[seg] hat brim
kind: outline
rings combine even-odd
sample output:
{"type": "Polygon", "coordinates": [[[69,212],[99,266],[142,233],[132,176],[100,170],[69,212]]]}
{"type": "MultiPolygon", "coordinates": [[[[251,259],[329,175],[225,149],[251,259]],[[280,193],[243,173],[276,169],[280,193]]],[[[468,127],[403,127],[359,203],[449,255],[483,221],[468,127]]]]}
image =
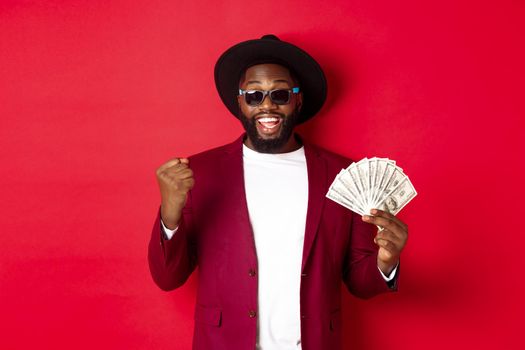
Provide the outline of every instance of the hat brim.
{"type": "Polygon", "coordinates": [[[311,56],[301,49],[289,43],[278,40],[264,39],[258,39],[242,42],[232,47],[222,54],[215,66],[214,74],[216,87],[221,99],[231,113],[237,118],[239,117],[239,108],[237,100],[239,85],[239,80],[243,71],[251,65],[266,62],[282,62],[289,67],[298,78],[303,96],[303,103],[300,115],[299,122],[302,123],[313,117],[321,108],[326,99],[327,89],[326,78],[320,66],[311,56]]]}

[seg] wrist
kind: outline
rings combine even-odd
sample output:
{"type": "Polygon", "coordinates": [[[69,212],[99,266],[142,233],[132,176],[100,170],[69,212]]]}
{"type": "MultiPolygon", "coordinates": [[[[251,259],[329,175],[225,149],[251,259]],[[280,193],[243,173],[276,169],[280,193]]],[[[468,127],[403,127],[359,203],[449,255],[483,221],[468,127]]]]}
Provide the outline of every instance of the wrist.
{"type": "Polygon", "coordinates": [[[388,276],[395,268],[398,265],[399,259],[394,260],[396,261],[390,262],[386,262],[378,259],[377,263],[378,267],[384,275],[388,276]]]}
{"type": "Polygon", "coordinates": [[[162,205],[161,204],[160,217],[165,227],[171,230],[174,230],[179,224],[181,217],[181,212],[182,210],[178,208],[174,208],[162,205]]]}

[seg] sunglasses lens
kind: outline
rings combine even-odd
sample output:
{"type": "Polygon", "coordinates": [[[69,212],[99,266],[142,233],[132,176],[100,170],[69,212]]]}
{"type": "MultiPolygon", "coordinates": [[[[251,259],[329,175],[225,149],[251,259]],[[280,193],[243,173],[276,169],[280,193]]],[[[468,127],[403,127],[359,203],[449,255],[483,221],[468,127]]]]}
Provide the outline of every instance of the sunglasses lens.
{"type": "Polygon", "coordinates": [[[276,104],[280,104],[280,105],[288,103],[290,98],[290,91],[286,90],[275,90],[271,92],[271,100],[276,104]]]}
{"type": "MultiPolygon", "coordinates": [[[[279,90],[274,90],[270,92],[270,98],[272,102],[279,105],[283,105],[289,103],[290,97],[290,90],[281,89],[279,90]]],[[[244,93],[246,103],[251,106],[256,106],[262,103],[264,99],[265,95],[264,91],[252,90],[244,93]]]]}
{"type": "Polygon", "coordinates": [[[245,94],[245,100],[247,104],[253,106],[257,105],[261,103],[263,99],[264,94],[260,91],[247,91],[245,94]]]}

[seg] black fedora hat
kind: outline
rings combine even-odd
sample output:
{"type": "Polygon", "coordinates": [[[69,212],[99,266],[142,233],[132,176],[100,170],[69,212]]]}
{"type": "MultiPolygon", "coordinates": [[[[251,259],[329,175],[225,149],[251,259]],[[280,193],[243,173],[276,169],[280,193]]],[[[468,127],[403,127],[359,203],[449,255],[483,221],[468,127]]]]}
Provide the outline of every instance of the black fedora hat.
{"type": "Polygon", "coordinates": [[[320,110],[326,99],[327,87],[325,76],[319,64],[307,53],[298,47],[287,42],[282,41],[274,35],[264,35],[261,39],[249,40],[236,44],[223,53],[218,60],[215,66],[214,74],[216,87],[221,99],[231,113],[238,118],[239,110],[237,98],[241,74],[248,68],[256,64],[269,63],[275,63],[280,64],[290,69],[292,74],[299,80],[301,90],[303,94],[303,104],[299,120],[300,124],[311,118],[320,110]]]}

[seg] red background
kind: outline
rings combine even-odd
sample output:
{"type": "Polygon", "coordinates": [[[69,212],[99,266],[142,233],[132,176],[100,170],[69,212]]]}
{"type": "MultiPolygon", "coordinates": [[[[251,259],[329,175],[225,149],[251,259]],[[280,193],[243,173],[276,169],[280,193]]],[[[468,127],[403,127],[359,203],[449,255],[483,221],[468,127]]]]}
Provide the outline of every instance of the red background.
{"type": "Polygon", "coordinates": [[[160,291],[150,279],[145,251],[159,200],[154,170],[169,158],[187,155],[234,140],[243,129],[221,104],[213,83],[213,65],[220,54],[232,44],[272,32],[310,52],[325,69],[329,83],[329,98],[321,113],[301,129],[307,139],[357,160],[368,155],[394,158],[410,177],[420,195],[399,215],[410,227],[410,238],[403,256],[400,292],[363,302],[344,293],[345,349],[519,349],[524,318],[523,282],[523,178],[525,149],[523,128],[524,46],[524,3],[520,1],[269,1],[80,1],[2,1],[0,7],[0,246],[0,349],[189,349],[191,341],[196,277],[171,294],[160,291]]]}

